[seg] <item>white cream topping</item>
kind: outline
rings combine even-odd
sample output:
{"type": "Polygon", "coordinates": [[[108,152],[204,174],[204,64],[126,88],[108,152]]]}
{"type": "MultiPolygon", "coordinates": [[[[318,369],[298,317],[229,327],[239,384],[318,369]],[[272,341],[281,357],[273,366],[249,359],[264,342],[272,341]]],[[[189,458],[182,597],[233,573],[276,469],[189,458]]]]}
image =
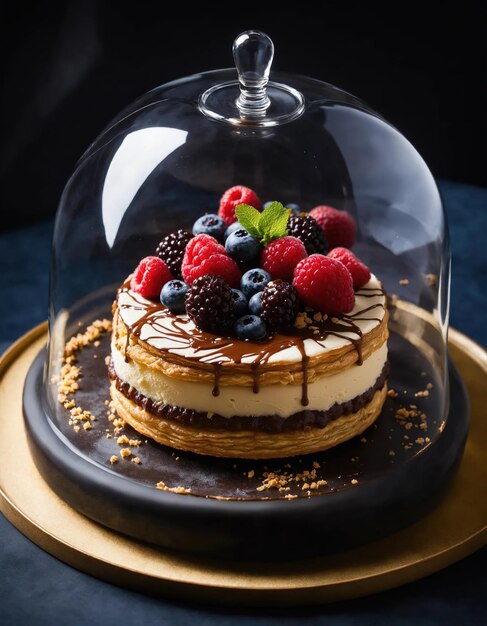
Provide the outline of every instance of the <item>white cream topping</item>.
{"type": "Polygon", "coordinates": [[[302,391],[302,384],[283,384],[262,385],[257,393],[253,393],[251,387],[220,385],[218,397],[212,395],[213,385],[206,383],[199,383],[184,381],[169,377],[161,372],[132,361],[126,363],[122,354],[112,344],[112,355],[115,372],[122,381],[129,384],[145,396],[157,402],[194,410],[200,412],[211,412],[227,417],[238,415],[250,416],[269,415],[277,415],[287,417],[306,408],[312,410],[326,410],[336,403],[346,402],[367,391],[375,382],[381,373],[387,358],[387,342],[366,359],[361,366],[353,365],[343,371],[323,378],[308,385],[309,404],[304,408],[301,403],[302,391]]]}
{"type": "MultiPolygon", "coordinates": [[[[154,348],[167,351],[173,354],[189,358],[195,358],[204,362],[212,362],[214,358],[214,350],[201,350],[197,352],[182,336],[170,337],[171,325],[171,318],[161,316],[157,321],[161,331],[148,324],[143,324],[139,335],[141,340],[145,341],[154,348]]],[[[384,317],[385,297],[380,291],[382,286],[376,276],[372,275],[370,280],[362,289],[377,290],[377,295],[357,295],[354,308],[349,315],[358,315],[360,319],[353,320],[364,335],[374,329],[384,317]],[[360,315],[365,308],[370,310],[360,315]]],[[[121,291],[118,296],[118,304],[119,312],[124,323],[130,327],[137,323],[147,311],[145,305],[152,306],[151,302],[138,295],[136,296],[129,291],[121,291]]],[[[311,357],[341,348],[357,337],[356,333],[343,331],[340,336],[330,335],[325,339],[316,340],[309,338],[304,340],[304,348],[307,356],[311,357]]],[[[290,363],[299,362],[303,359],[300,350],[295,346],[284,349],[271,355],[267,362],[274,363],[285,361],[290,363]]],[[[256,357],[251,354],[242,358],[242,363],[251,363],[256,357]]],[[[196,329],[190,319],[185,327],[190,331],[196,329]]],[[[219,357],[218,362],[232,362],[228,356],[219,357]]],[[[178,316],[187,321],[187,316],[178,316]]]]}

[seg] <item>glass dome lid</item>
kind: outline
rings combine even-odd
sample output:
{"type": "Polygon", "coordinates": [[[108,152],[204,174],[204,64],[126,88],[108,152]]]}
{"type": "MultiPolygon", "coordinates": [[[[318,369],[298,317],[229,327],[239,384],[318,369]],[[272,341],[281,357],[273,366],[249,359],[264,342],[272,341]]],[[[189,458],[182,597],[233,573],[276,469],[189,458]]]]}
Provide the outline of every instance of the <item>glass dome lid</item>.
{"type": "Polygon", "coordinates": [[[215,213],[224,190],[239,184],[251,187],[261,199],[297,204],[305,212],[320,204],[348,211],[358,223],[357,241],[353,250],[381,280],[390,299],[391,328],[422,349],[435,368],[444,403],[442,413],[448,413],[446,343],[449,289],[449,252],[447,228],[438,189],[428,167],[410,142],[395,128],[357,98],[329,84],[306,77],[270,72],[274,49],[268,35],[250,30],[236,38],[233,49],[236,68],[205,72],[170,82],[143,95],[111,122],[81,157],[62,195],[55,225],[50,282],[49,346],[44,388],[49,405],[57,404],[58,386],[52,382],[60,371],[66,340],[96,319],[109,318],[117,288],[145,256],[154,254],[161,237],[180,228],[190,230],[195,220],[206,212],[215,213]]]}

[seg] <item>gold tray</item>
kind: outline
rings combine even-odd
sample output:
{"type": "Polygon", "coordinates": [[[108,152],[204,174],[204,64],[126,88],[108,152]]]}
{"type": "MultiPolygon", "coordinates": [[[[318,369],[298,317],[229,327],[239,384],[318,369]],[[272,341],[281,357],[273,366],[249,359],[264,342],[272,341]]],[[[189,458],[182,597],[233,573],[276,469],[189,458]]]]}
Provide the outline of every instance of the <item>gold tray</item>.
{"type": "Polygon", "coordinates": [[[359,597],[398,586],[430,574],[470,554],[487,543],[487,505],[485,497],[487,466],[485,459],[487,387],[487,353],[473,341],[456,331],[450,329],[449,350],[469,390],[471,404],[471,426],[463,460],[449,495],[433,513],[419,522],[389,537],[354,550],[335,555],[290,562],[249,564],[225,562],[163,551],[117,534],[77,513],[54,494],[40,476],[31,458],[24,429],[22,413],[22,393],[25,376],[34,358],[47,341],[47,325],[42,324],[21,337],[5,354],[0,362],[0,509],[17,528],[39,546],[70,565],[110,582],[157,594],[213,603],[258,606],[317,604],[359,597]]]}

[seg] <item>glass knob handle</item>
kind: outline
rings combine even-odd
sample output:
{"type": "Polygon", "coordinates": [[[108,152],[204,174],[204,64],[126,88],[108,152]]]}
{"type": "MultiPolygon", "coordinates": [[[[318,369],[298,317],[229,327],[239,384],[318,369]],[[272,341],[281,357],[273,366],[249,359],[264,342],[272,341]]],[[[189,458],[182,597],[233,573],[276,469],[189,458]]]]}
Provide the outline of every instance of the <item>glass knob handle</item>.
{"type": "Polygon", "coordinates": [[[233,54],[240,85],[240,95],[235,103],[242,117],[251,118],[262,118],[271,103],[266,93],[266,89],[274,53],[274,45],[269,36],[261,31],[250,30],[242,33],[235,39],[233,46],[233,54]]]}

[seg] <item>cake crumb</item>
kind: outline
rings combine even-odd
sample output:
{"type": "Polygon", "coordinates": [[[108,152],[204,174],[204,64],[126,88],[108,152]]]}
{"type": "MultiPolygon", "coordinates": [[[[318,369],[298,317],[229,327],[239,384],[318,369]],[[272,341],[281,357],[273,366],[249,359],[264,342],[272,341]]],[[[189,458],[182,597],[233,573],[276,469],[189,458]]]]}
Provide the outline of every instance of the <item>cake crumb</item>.
{"type": "Polygon", "coordinates": [[[399,394],[394,389],[390,388],[387,392],[387,396],[391,398],[395,398],[398,397],[399,394]]]}
{"type": "Polygon", "coordinates": [[[302,486],[302,490],[308,490],[310,487],[309,483],[305,482],[302,486]]]}
{"type": "Polygon", "coordinates": [[[405,278],[401,279],[400,278],[399,283],[400,285],[405,286],[409,285],[410,283],[409,279],[405,278]]]}
{"type": "Polygon", "coordinates": [[[317,461],[313,461],[313,463],[312,464],[314,469],[320,469],[321,466],[320,465],[317,461]]]}
{"type": "Polygon", "coordinates": [[[425,279],[426,283],[430,286],[433,286],[437,284],[437,282],[438,278],[436,274],[430,273],[429,273],[425,275],[425,279]]]}
{"type": "Polygon", "coordinates": [[[122,458],[126,458],[131,456],[132,454],[131,450],[128,448],[123,448],[120,450],[120,454],[122,458]]]}
{"type": "Polygon", "coordinates": [[[426,389],[429,390],[433,389],[433,385],[430,381],[426,386],[426,389]]]}
{"type": "Polygon", "coordinates": [[[79,425],[75,425],[74,427],[73,425],[73,429],[75,432],[79,432],[80,431],[80,427],[79,425]]]}
{"type": "Polygon", "coordinates": [[[116,464],[118,461],[118,457],[116,455],[112,455],[109,460],[110,460],[111,465],[112,464],[116,464]]]}
{"type": "Polygon", "coordinates": [[[353,485],[358,484],[358,480],[356,479],[352,479],[351,481],[351,485],[352,483],[353,485]]]}
{"type": "Polygon", "coordinates": [[[415,397],[427,397],[429,396],[429,392],[426,388],[426,390],[419,391],[415,393],[415,397]]]}
{"type": "Polygon", "coordinates": [[[169,487],[162,481],[158,481],[160,482],[156,483],[156,488],[159,489],[170,492],[178,494],[182,494],[187,495],[191,493],[191,489],[180,486],[173,487],[169,487]]]}
{"type": "Polygon", "coordinates": [[[423,445],[425,443],[425,439],[423,437],[420,437],[416,438],[415,442],[416,444],[423,445]]]}
{"type": "Polygon", "coordinates": [[[247,474],[248,479],[249,478],[253,478],[255,476],[255,472],[254,470],[250,470],[247,474]]]}
{"type": "Polygon", "coordinates": [[[363,437],[359,440],[363,443],[367,443],[367,438],[365,437],[363,437]]]}
{"type": "Polygon", "coordinates": [[[92,428],[91,422],[87,421],[88,422],[85,422],[83,426],[84,430],[91,430],[92,428]]]}
{"type": "Polygon", "coordinates": [[[141,464],[141,460],[138,456],[131,458],[131,462],[135,463],[136,464],[141,464]]]}
{"type": "Polygon", "coordinates": [[[287,494],[287,495],[283,497],[288,500],[299,498],[298,497],[298,495],[292,494],[287,494]]]}
{"type": "Polygon", "coordinates": [[[125,445],[129,444],[129,440],[127,436],[126,435],[122,435],[117,438],[117,444],[121,446],[121,445],[125,445]]]}
{"type": "Polygon", "coordinates": [[[395,456],[395,452],[392,450],[390,450],[388,454],[390,455],[388,456],[395,456]]]}
{"type": "Polygon", "coordinates": [[[141,440],[131,439],[127,441],[128,442],[130,446],[137,447],[141,445],[141,440]]]}

